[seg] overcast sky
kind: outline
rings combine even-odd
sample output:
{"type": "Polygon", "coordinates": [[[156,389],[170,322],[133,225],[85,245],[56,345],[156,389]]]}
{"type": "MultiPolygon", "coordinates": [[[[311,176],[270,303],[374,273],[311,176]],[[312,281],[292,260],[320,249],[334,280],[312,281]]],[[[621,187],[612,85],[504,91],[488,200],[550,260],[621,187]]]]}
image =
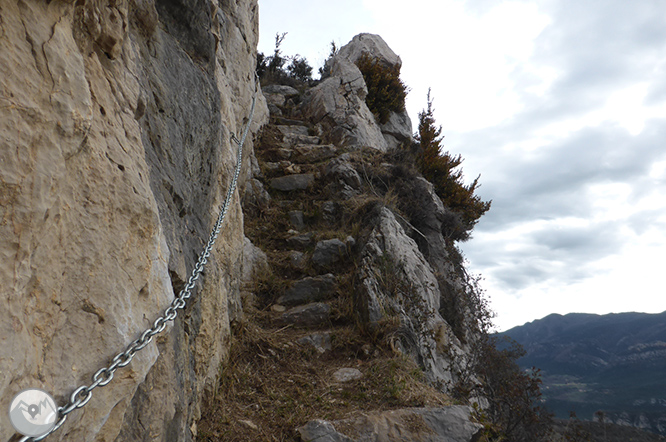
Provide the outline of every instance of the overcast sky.
{"type": "Polygon", "coordinates": [[[556,1],[446,0],[388,0],[292,1],[260,0],[260,52],[272,53],[275,32],[288,32],[282,47],[285,54],[305,56],[316,69],[328,55],[331,40],[341,47],[360,31],[379,34],[403,60],[401,76],[410,89],[407,107],[415,127],[418,113],[425,105],[427,88],[432,87],[436,120],[443,128],[446,149],[465,158],[463,169],[469,181],[481,173],[479,195],[493,201],[491,209],[478,224],[473,239],[461,245],[473,271],[485,277],[483,285],[497,315],[495,322],[500,331],[555,313],[581,312],[600,313],[630,311],[663,312],[666,305],[666,0],[560,0],[556,1]]]}

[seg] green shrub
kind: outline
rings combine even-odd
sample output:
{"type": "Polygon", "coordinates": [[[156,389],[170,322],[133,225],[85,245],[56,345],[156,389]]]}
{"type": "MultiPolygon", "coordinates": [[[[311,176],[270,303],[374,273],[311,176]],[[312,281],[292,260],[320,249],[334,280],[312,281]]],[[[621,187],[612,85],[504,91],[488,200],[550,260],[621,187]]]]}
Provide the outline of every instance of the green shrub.
{"type": "Polygon", "coordinates": [[[427,101],[427,109],[419,113],[419,120],[418,133],[414,136],[419,145],[419,154],[417,160],[418,167],[422,175],[433,184],[436,192],[446,206],[460,215],[460,220],[453,219],[443,226],[443,235],[448,239],[456,241],[463,241],[469,239],[470,232],[483,214],[489,210],[492,201],[482,201],[475,192],[479,185],[479,176],[470,185],[465,185],[462,171],[459,167],[463,161],[461,155],[453,155],[448,152],[441,153],[443,137],[441,133],[441,127],[436,126],[433,114],[432,101],[429,90],[427,101]]]}
{"type": "Polygon", "coordinates": [[[392,112],[401,112],[405,110],[405,100],[407,92],[407,88],[403,82],[399,79],[400,66],[386,67],[377,59],[364,54],[355,62],[364,78],[368,90],[368,94],[366,98],[366,103],[381,125],[387,122],[392,112]]]}

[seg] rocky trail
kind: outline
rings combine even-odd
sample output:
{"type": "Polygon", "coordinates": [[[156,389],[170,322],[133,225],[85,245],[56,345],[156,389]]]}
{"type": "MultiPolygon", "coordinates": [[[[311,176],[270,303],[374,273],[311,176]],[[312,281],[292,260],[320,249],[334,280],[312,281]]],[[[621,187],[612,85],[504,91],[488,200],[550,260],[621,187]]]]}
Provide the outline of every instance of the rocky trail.
{"type": "Polygon", "coordinates": [[[255,147],[258,164],[244,197],[245,225],[255,273],[248,276],[243,292],[245,318],[236,324],[230,357],[215,395],[208,400],[197,429],[199,441],[314,440],[346,441],[361,440],[365,437],[401,437],[405,440],[434,440],[438,433],[454,435],[466,441],[479,427],[469,422],[468,407],[453,406],[449,397],[428,384],[422,371],[415,362],[401,351],[395,320],[385,320],[372,327],[363,325],[355,312],[359,302],[354,293],[358,291],[362,246],[372,229],[367,210],[379,204],[362,159],[378,159],[377,151],[352,151],[326,142],[331,134],[301,117],[293,101],[301,95],[297,90],[283,86],[268,86],[264,92],[272,110],[270,124],[264,127],[260,141],[255,147]]]}

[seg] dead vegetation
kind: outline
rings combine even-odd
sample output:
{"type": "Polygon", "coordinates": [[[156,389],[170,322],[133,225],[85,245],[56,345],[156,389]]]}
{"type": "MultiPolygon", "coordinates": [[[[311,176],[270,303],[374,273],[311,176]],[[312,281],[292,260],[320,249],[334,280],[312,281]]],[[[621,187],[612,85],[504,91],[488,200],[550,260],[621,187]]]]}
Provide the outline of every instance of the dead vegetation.
{"type": "Polygon", "coordinates": [[[198,424],[198,441],[298,441],[295,429],[314,418],[333,420],[345,419],[356,413],[409,407],[438,406],[450,404],[448,397],[424,383],[422,371],[410,359],[391,350],[390,342],[392,323],[378,328],[371,334],[362,332],[353,325],[334,328],[331,332],[331,350],[321,354],[313,347],[296,343],[298,339],[313,332],[289,327],[274,329],[261,327],[257,318],[249,317],[245,323],[236,325],[227,366],[222,369],[218,389],[209,395],[205,412],[198,424]],[[342,367],[355,368],[364,373],[361,379],[344,383],[335,382],[333,372],[342,367]]]}

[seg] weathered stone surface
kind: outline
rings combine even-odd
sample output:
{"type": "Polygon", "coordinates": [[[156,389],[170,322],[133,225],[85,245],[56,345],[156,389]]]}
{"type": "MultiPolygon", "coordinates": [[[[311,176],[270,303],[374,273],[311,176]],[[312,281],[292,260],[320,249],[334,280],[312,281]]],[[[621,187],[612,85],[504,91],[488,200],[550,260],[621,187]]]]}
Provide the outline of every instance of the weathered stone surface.
{"type": "Polygon", "coordinates": [[[282,305],[290,306],[325,300],[333,296],[337,285],[335,275],[329,274],[312,277],[307,277],[297,281],[281,296],[279,297],[277,302],[282,305]]]}
{"type": "Polygon", "coordinates": [[[243,206],[244,210],[264,208],[269,204],[271,198],[269,193],[265,189],[262,182],[253,178],[247,182],[245,186],[245,190],[243,198],[243,206]]]}
{"type": "Polygon", "coordinates": [[[338,382],[342,383],[349,382],[355,380],[361,379],[363,377],[363,373],[359,370],[354,368],[340,368],[333,373],[333,378],[338,382]]]}
{"type": "Polygon", "coordinates": [[[430,381],[452,381],[452,375],[449,369],[450,362],[447,350],[458,351],[460,343],[439,313],[440,299],[439,285],[431,267],[419,249],[415,241],[406,234],[391,211],[386,208],[382,208],[377,218],[375,227],[362,251],[362,260],[359,272],[361,283],[361,303],[364,307],[362,314],[370,323],[375,322],[387,315],[397,316],[402,320],[400,339],[394,342],[394,346],[421,363],[430,381]]]}
{"type": "Polygon", "coordinates": [[[377,58],[381,63],[388,67],[401,67],[402,63],[400,57],[394,53],[382,38],[381,36],[374,34],[362,33],[353,37],[352,41],[340,49],[338,55],[345,58],[354,63],[365,54],[373,58],[377,58]]]}
{"type": "Polygon", "coordinates": [[[304,219],[304,215],[302,211],[290,211],[288,215],[292,226],[293,227],[298,230],[303,230],[305,226],[304,219]]]}
{"type": "Polygon", "coordinates": [[[302,163],[314,163],[330,159],[334,157],[338,150],[334,145],[298,145],[294,147],[295,155],[294,161],[302,163]]]}
{"type": "MultiPolygon", "coordinates": [[[[0,38],[0,282],[0,397],[9,398],[28,386],[49,390],[60,402],[79,385],[90,385],[91,376],[153,323],[186,280],[209,234],[236,162],[236,146],[229,141],[231,132],[240,133],[251,104],[258,26],[256,1],[221,2],[219,8],[203,0],[158,2],[152,1],[27,1],[2,3],[0,38]]],[[[192,423],[198,417],[202,392],[216,381],[229,334],[229,301],[239,297],[244,235],[239,199],[251,168],[252,133],[245,143],[241,187],[230,204],[227,218],[192,302],[166,331],[136,355],[131,364],[118,370],[109,386],[97,389],[84,410],[77,410],[49,440],[93,441],[193,440],[192,423]]],[[[268,120],[265,100],[259,95],[251,133],[268,120]]],[[[0,440],[8,440],[13,433],[6,411],[0,414],[0,440]]]]}
{"type": "Polygon", "coordinates": [[[298,429],[301,439],[306,442],[324,441],[339,442],[392,442],[396,441],[407,442],[471,442],[476,440],[482,429],[482,425],[470,421],[471,408],[463,406],[451,406],[439,408],[416,408],[395,410],[383,412],[372,412],[341,421],[330,422],[321,420],[313,420],[298,429]],[[350,434],[359,435],[352,439],[335,430],[336,425],[345,428],[350,434]]]}
{"type": "Polygon", "coordinates": [[[410,145],[413,141],[411,120],[407,112],[405,111],[399,113],[393,112],[390,114],[388,122],[379,126],[387,143],[388,149],[396,149],[402,144],[410,145]]]}
{"type": "Polygon", "coordinates": [[[340,261],[347,253],[347,248],[346,244],[338,239],[332,239],[330,240],[324,240],[320,241],[316,244],[314,252],[310,261],[315,265],[321,267],[327,267],[340,261]]]}
{"type": "Polygon", "coordinates": [[[308,126],[297,125],[278,125],[277,128],[284,136],[291,135],[296,135],[309,136],[308,126]]]}
{"type": "Polygon", "coordinates": [[[354,442],[352,439],[336,431],[333,425],[329,422],[322,420],[314,420],[309,422],[304,426],[298,428],[298,430],[300,437],[303,442],[354,442]]]}
{"type": "Polygon", "coordinates": [[[302,190],[307,189],[314,181],[314,174],[296,174],[275,178],[270,181],[270,186],[275,189],[283,191],[287,191],[302,190]]]}
{"type": "Polygon", "coordinates": [[[286,96],[291,96],[299,94],[298,90],[290,86],[284,85],[275,84],[271,84],[263,88],[263,92],[269,94],[278,94],[286,96]]]}
{"type": "Polygon", "coordinates": [[[353,148],[369,147],[382,151],[387,149],[386,142],[372,114],[365,103],[367,89],[361,73],[355,65],[344,57],[336,56],[331,61],[331,76],[314,88],[309,90],[305,95],[301,109],[304,115],[314,123],[325,123],[334,129],[331,134],[335,143],[353,148]]]}
{"type": "Polygon", "coordinates": [[[324,220],[330,223],[334,223],[337,219],[339,215],[340,209],[339,203],[332,201],[325,201],[321,207],[322,216],[324,220]]]}
{"type": "Polygon", "coordinates": [[[279,322],[286,324],[293,324],[297,326],[312,326],[324,324],[328,321],[330,313],[330,306],[324,303],[318,302],[295,307],[288,310],[279,318],[279,322]]]}
{"type": "Polygon", "coordinates": [[[350,155],[346,153],[331,161],[330,161],[325,170],[325,174],[327,178],[340,181],[353,189],[361,189],[361,180],[360,176],[350,161],[350,155]]]}
{"type": "Polygon", "coordinates": [[[300,249],[306,248],[310,246],[314,243],[314,232],[309,232],[304,234],[295,235],[291,237],[287,238],[286,243],[291,247],[298,248],[302,248],[300,249]]]}
{"type": "Polygon", "coordinates": [[[315,333],[317,334],[312,334],[299,339],[298,343],[305,345],[311,345],[321,354],[332,349],[330,333],[315,333]]]}
{"type": "Polygon", "coordinates": [[[305,255],[303,252],[295,251],[291,250],[288,254],[291,265],[296,268],[302,269],[305,267],[306,261],[305,255]]]}

